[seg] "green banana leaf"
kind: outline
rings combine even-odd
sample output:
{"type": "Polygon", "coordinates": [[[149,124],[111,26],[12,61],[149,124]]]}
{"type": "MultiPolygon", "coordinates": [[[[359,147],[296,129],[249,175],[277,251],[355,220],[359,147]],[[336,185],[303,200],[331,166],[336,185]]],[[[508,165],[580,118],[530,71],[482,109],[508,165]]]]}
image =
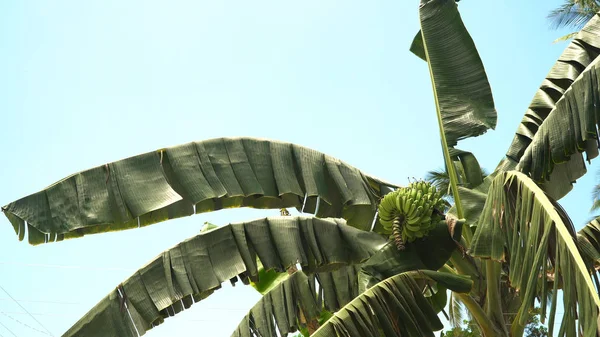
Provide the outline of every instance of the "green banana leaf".
{"type": "Polygon", "coordinates": [[[419,30],[413,39],[413,41],[409,49],[412,53],[421,59],[425,61],[427,61],[427,57],[425,51],[423,43],[423,39],[421,30],[419,30]]]}
{"type": "Polygon", "coordinates": [[[436,313],[427,301],[415,279],[433,282],[457,292],[469,292],[473,282],[465,277],[447,273],[443,273],[426,270],[418,270],[399,274],[382,281],[358,296],[336,313],[311,336],[316,337],[345,336],[377,337],[382,336],[390,337],[395,336],[434,336],[433,331],[441,330],[443,326],[436,313]]]}
{"type": "Polygon", "coordinates": [[[448,146],[455,146],[458,141],[465,138],[478,136],[495,127],[497,116],[489,83],[481,60],[474,44],[460,17],[455,0],[422,0],[419,11],[423,46],[429,67],[434,89],[434,95],[441,114],[444,134],[448,146]]]}
{"type": "Polygon", "coordinates": [[[294,273],[264,295],[253,307],[238,326],[231,337],[249,337],[253,336],[270,337],[285,336],[289,333],[305,328],[308,323],[319,319],[324,309],[328,311],[334,311],[338,310],[352,300],[359,294],[357,280],[358,266],[350,265],[331,272],[324,272],[307,275],[300,271],[294,273]]]}
{"type": "Polygon", "coordinates": [[[364,174],[355,168],[322,153],[294,144],[250,138],[220,138],[162,149],[111,163],[72,175],[39,192],[10,203],[2,208],[22,241],[27,231],[30,244],[35,244],[92,234],[140,227],[175,218],[227,208],[241,207],[268,208],[294,207],[321,217],[343,217],[352,225],[367,230],[371,228],[377,202],[385,186],[394,186],[364,174]]]}
{"type": "Polygon", "coordinates": [[[462,177],[461,185],[470,189],[472,189],[478,186],[483,183],[484,175],[481,167],[478,161],[473,153],[454,148],[449,148],[450,155],[453,160],[457,165],[458,169],[461,174],[458,175],[460,181],[462,177]]]}
{"type": "Polygon", "coordinates": [[[580,252],[586,263],[586,264],[592,275],[597,288],[600,292],[600,280],[598,276],[598,270],[600,270],[600,217],[592,220],[577,233],[577,242],[580,252]]]}
{"type": "MultiPolygon", "coordinates": [[[[555,295],[559,283],[562,284],[564,308],[565,315],[560,328],[575,336],[577,323],[586,336],[596,336],[600,300],[590,277],[588,269],[578,250],[574,239],[575,233],[567,216],[544,192],[535,182],[522,173],[515,171],[499,173],[493,180],[486,203],[471,245],[471,254],[476,257],[487,258],[497,261],[509,261],[509,269],[508,273],[510,285],[521,293],[521,305],[512,326],[513,330],[525,326],[528,316],[528,312],[533,306],[536,295],[541,297],[542,321],[546,316],[546,296],[550,282],[548,276],[552,276],[555,295]]],[[[557,296],[553,296],[549,318],[550,336],[554,327],[557,296]]]]}
{"type": "Polygon", "coordinates": [[[258,270],[258,280],[255,282],[250,282],[250,285],[261,294],[263,295],[267,293],[288,277],[288,272],[280,272],[274,269],[267,270],[259,263],[258,270]]]}
{"type": "Polygon", "coordinates": [[[584,150],[589,151],[588,157],[593,158],[596,152],[591,147],[591,143],[586,140],[591,136],[586,117],[590,112],[576,112],[575,104],[591,104],[591,98],[598,95],[590,90],[597,90],[590,86],[590,79],[578,80],[584,71],[589,72],[589,67],[600,53],[600,16],[595,15],[573,39],[551,69],[533,98],[518,128],[506,155],[506,160],[499,165],[498,170],[514,170],[519,163],[524,160],[528,162],[518,167],[539,182],[550,181],[543,187],[553,198],[558,199],[567,194],[572,187],[571,183],[586,172],[582,157],[578,153],[584,150]],[[558,121],[567,119],[566,125],[574,125],[569,129],[562,128],[559,136],[555,130],[558,121]],[[574,154],[567,165],[553,165],[564,162],[574,154]],[[576,89],[569,90],[575,82],[581,82],[576,89]],[[569,92],[571,97],[565,100],[564,95],[569,92]],[[544,135],[535,136],[542,130],[544,135]],[[532,153],[536,155],[535,159],[531,158],[532,153]],[[550,150],[541,148],[546,145],[550,150]],[[528,158],[524,159],[527,151],[528,158]],[[534,145],[536,149],[529,149],[534,145]]]}
{"type": "Polygon", "coordinates": [[[518,128],[506,155],[513,163],[518,163],[533,139],[541,125],[555,107],[556,103],[581,73],[598,55],[600,51],[600,17],[596,14],[574,38],[569,44],[551,69],[534,96],[518,128]]]}
{"type": "Polygon", "coordinates": [[[595,265],[596,264],[600,264],[600,217],[597,217],[584,226],[577,234],[577,242],[583,256],[595,265]]]}
{"type": "MultiPolygon", "coordinates": [[[[488,195],[486,186],[490,186],[483,184],[474,189],[459,187],[459,192],[460,194],[465,218],[470,225],[476,226],[486,201],[488,195]]],[[[451,209],[449,212],[454,214],[455,210],[451,209]]]]}
{"type": "Polygon", "coordinates": [[[598,156],[598,142],[597,127],[600,123],[600,115],[597,107],[600,103],[600,58],[596,58],[579,76],[556,103],[555,107],[540,126],[516,168],[529,175],[536,181],[542,183],[542,188],[553,198],[558,199],[567,194],[572,188],[573,183],[587,172],[582,152],[585,152],[588,161],[598,156]]]}
{"type": "Polygon", "coordinates": [[[452,232],[450,231],[449,224],[445,221],[440,221],[435,228],[431,230],[428,236],[410,243],[406,243],[404,251],[398,251],[393,241],[388,243],[361,266],[359,281],[361,292],[381,281],[392,276],[403,272],[420,269],[438,270],[447,262],[452,254],[457,248],[457,241],[461,240],[463,221],[450,222],[454,225],[452,232]]]}
{"type": "Polygon", "coordinates": [[[430,304],[435,312],[439,314],[443,310],[444,310],[448,303],[448,290],[442,286],[437,285],[435,288],[431,287],[433,293],[428,296],[427,299],[430,304]]]}
{"type": "Polygon", "coordinates": [[[125,337],[138,335],[130,332],[137,330],[141,336],[148,330],[161,323],[166,318],[174,315],[211,294],[227,281],[234,283],[239,277],[246,285],[251,280],[256,281],[258,276],[257,257],[267,270],[285,271],[289,267],[299,262],[307,273],[332,271],[344,266],[363,263],[387,242],[382,236],[373,232],[367,232],[345,225],[345,221],[338,219],[326,219],[286,216],[228,225],[197,235],[164,252],[123,282],[65,333],[63,337],[78,336],[116,336],[125,337]]]}
{"type": "MultiPolygon", "coordinates": [[[[457,183],[459,187],[470,189],[475,188],[482,184],[486,175],[485,171],[480,166],[478,161],[473,153],[454,148],[449,148],[449,154],[455,166],[457,174],[457,183]]],[[[449,175],[446,167],[442,170],[429,171],[424,179],[429,181],[440,191],[446,196],[451,196],[450,183],[449,175]]]]}

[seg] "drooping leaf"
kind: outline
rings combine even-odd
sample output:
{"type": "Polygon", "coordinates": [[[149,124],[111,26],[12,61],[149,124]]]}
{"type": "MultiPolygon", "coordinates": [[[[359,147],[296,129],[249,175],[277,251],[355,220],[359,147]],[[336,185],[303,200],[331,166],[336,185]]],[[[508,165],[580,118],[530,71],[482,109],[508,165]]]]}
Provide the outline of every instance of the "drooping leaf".
{"type": "Polygon", "coordinates": [[[555,107],[556,103],[575,80],[590,64],[600,54],[600,17],[596,14],[573,39],[550,70],[531,102],[524,116],[506,155],[512,162],[518,163],[541,125],[555,107]]]}
{"type": "Polygon", "coordinates": [[[451,0],[422,0],[420,7],[420,16],[422,39],[434,89],[434,95],[442,120],[443,128],[448,146],[455,146],[457,141],[465,138],[478,136],[495,127],[497,118],[490,86],[483,65],[473,42],[461,19],[455,1],[451,0]]]}
{"type": "Polygon", "coordinates": [[[313,150],[293,144],[250,138],[220,138],[201,142],[195,142],[143,154],[80,172],[64,179],[39,192],[10,203],[2,208],[22,240],[27,229],[30,243],[35,244],[92,234],[134,228],[193,214],[235,207],[271,208],[294,207],[321,217],[343,217],[350,224],[368,230],[374,217],[376,204],[384,183],[336,159],[313,150]]]}
{"type": "MultiPolygon", "coordinates": [[[[285,271],[288,267],[300,262],[305,272],[327,272],[344,266],[362,263],[383,246],[386,242],[378,233],[362,231],[346,225],[343,220],[296,217],[267,218],[244,223],[232,224],[217,228],[184,241],[163,253],[135,273],[91,310],[62,336],[98,337],[107,335],[97,327],[110,323],[123,332],[129,323],[117,320],[130,320],[128,312],[141,335],[164,320],[208,296],[227,281],[235,282],[239,277],[245,283],[258,278],[258,258],[266,270],[285,271]]],[[[119,336],[136,336],[123,333],[119,336]]]]}
{"type": "Polygon", "coordinates": [[[579,76],[556,103],[555,107],[540,126],[516,168],[529,175],[536,181],[543,183],[543,188],[548,194],[557,199],[561,198],[571,190],[573,183],[587,172],[583,155],[584,151],[588,161],[598,156],[598,142],[597,127],[600,122],[600,72],[600,58],[596,58],[579,76]]]}
{"type": "Polygon", "coordinates": [[[427,298],[430,304],[436,313],[440,313],[445,308],[448,303],[448,291],[445,287],[441,286],[437,286],[433,294],[432,294],[428,297],[427,298]]]}
{"type": "Polygon", "coordinates": [[[600,217],[592,220],[577,233],[577,242],[583,256],[594,265],[600,265],[600,217]]]}
{"type": "MultiPolygon", "coordinates": [[[[483,179],[487,176],[486,172],[481,168],[478,161],[473,153],[454,148],[449,148],[449,153],[451,158],[454,162],[456,168],[459,187],[471,189],[475,188],[483,183],[483,179]]],[[[445,195],[451,196],[450,191],[450,179],[446,169],[441,170],[430,171],[425,175],[425,180],[429,181],[440,191],[445,195]]]]}
{"type": "Polygon", "coordinates": [[[422,290],[414,279],[425,280],[431,282],[436,282],[440,285],[457,292],[469,292],[473,283],[468,278],[452,274],[423,270],[402,273],[389,278],[377,284],[357,297],[341,309],[311,336],[316,337],[324,337],[337,336],[352,337],[359,336],[363,337],[424,336],[434,336],[433,331],[441,330],[443,326],[435,312],[423,295],[422,290]]]}
{"type": "Polygon", "coordinates": [[[310,322],[323,323],[322,314],[338,310],[358,295],[357,272],[357,266],[350,265],[331,272],[324,272],[307,275],[300,271],[295,272],[269,291],[257,302],[235,330],[231,337],[247,337],[251,336],[272,337],[285,336],[289,333],[306,327],[310,322]]]}
{"type": "Polygon", "coordinates": [[[577,245],[584,260],[593,277],[593,279],[598,290],[600,293],[600,278],[598,274],[600,270],[600,216],[592,220],[577,233],[577,245]]]}
{"type": "Polygon", "coordinates": [[[484,173],[478,161],[473,153],[454,148],[449,148],[450,155],[454,161],[460,165],[460,170],[461,174],[458,176],[463,178],[462,179],[461,185],[471,189],[476,187],[480,185],[483,181],[484,177],[484,173]]]}
{"type": "Polygon", "coordinates": [[[553,198],[558,199],[570,191],[572,182],[585,173],[585,165],[579,152],[586,150],[591,158],[595,156],[590,139],[591,125],[590,107],[582,107],[585,111],[579,111],[578,104],[592,104],[593,97],[598,96],[591,81],[590,74],[575,88],[568,90],[582,74],[600,54],[600,16],[595,15],[573,39],[551,69],[533,98],[518,128],[506,155],[506,160],[499,165],[498,170],[514,170],[519,162],[524,160],[528,162],[522,164],[519,168],[539,182],[551,180],[543,187],[553,198]],[[565,123],[560,131],[565,134],[557,135],[555,131],[559,121],[565,123]],[[553,165],[566,161],[568,156],[572,156],[568,164],[553,165]],[[543,135],[536,136],[544,124],[543,135]],[[535,136],[535,149],[530,149],[535,136]],[[570,98],[562,98],[568,91],[570,98]],[[529,159],[523,158],[527,150],[529,159]],[[550,123],[545,122],[551,117],[550,123]],[[581,148],[584,142],[586,147],[581,148]]]}
{"type": "MultiPolygon", "coordinates": [[[[585,336],[596,336],[598,313],[600,302],[586,266],[575,244],[574,233],[568,218],[531,179],[516,170],[498,174],[492,183],[487,200],[471,245],[471,251],[473,256],[501,261],[508,261],[510,268],[508,273],[511,286],[520,291],[521,306],[513,324],[513,329],[519,325],[524,327],[528,316],[528,310],[533,307],[535,296],[546,296],[548,281],[546,276],[551,275],[555,285],[562,284],[564,311],[573,314],[562,320],[561,327],[575,335],[576,331],[575,317],[585,336]]],[[[551,310],[549,326],[552,330],[555,312],[551,310]]],[[[542,309],[542,318],[546,315],[545,305],[542,309]]],[[[552,296],[555,307],[556,296],[552,296]]]]}

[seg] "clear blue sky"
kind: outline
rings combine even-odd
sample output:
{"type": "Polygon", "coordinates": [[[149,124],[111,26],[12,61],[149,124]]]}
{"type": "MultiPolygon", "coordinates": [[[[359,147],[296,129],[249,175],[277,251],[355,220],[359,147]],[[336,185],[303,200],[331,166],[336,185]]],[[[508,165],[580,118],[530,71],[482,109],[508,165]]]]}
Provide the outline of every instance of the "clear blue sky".
{"type": "MultiPolygon", "coordinates": [[[[0,144],[2,148],[0,171],[0,205],[42,189],[69,174],[136,154],[186,142],[224,136],[256,136],[288,141],[308,146],[344,160],[370,174],[404,185],[409,177],[422,177],[426,171],[443,166],[429,78],[425,63],[407,51],[418,28],[417,1],[167,1],[0,1],[0,144]]],[[[0,219],[0,284],[57,337],[115,286],[163,250],[198,232],[205,221],[221,224],[277,215],[279,211],[227,210],[176,220],[144,228],[33,247],[18,241],[7,219],[0,219]]],[[[562,1],[461,1],[461,14],[479,49],[493,89],[499,118],[497,130],[461,144],[461,148],[474,151],[485,168],[492,170],[504,154],[533,94],[566,44],[550,43],[563,32],[550,31],[544,16],[562,1]]],[[[258,296],[250,288],[226,286],[209,299],[150,331],[146,336],[228,336],[258,296]]],[[[589,218],[590,192],[597,172],[596,164],[563,202],[578,228],[589,218]]],[[[24,325],[42,329],[0,290],[0,321],[18,336],[44,336],[24,325]]],[[[13,336],[8,330],[0,326],[0,336],[13,336]]]]}

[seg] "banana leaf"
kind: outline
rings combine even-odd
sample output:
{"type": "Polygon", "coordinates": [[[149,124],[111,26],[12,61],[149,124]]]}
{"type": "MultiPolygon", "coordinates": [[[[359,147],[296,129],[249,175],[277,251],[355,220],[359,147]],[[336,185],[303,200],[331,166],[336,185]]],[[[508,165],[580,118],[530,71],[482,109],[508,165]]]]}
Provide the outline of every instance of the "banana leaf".
{"type": "MultiPolygon", "coordinates": [[[[112,327],[110,331],[118,331],[114,336],[126,337],[138,335],[127,331],[137,331],[140,335],[163,322],[165,318],[176,314],[213,293],[224,282],[230,281],[235,284],[239,277],[245,284],[258,280],[258,259],[267,270],[273,269],[282,272],[299,262],[306,273],[332,271],[345,266],[359,264],[369,258],[385,244],[386,240],[374,232],[367,232],[345,225],[345,221],[338,219],[324,219],[288,216],[262,219],[244,223],[230,224],[195,236],[162,253],[123,282],[65,333],[64,337],[76,336],[87,337],[111,335],[99,327],[106,325],[112,327]]],[[[343,297],[349,299],[350,292],[343,297]]]]}
{"type": "Polygon", "coordinates": [[[425,270],[418,270],[399,274],[382,281],[358,296],[336,313],[311,336],[316,337],[324,337],[337,336],[352,337],[359,336],[363,337],[424,336],[434,336],[433,331],[441,330],[443,326],[436,313],[423,295],[421,287],[417,284],[416,280],[423,280],[436,283],[451,290],[464,293],[470,291],[472,283],[467,277],[425,270]]]}
{"type": "MultiPolygon", "coordinates": [[[[559,206],[553,202],[535,182],[522,173],[515,171],[499,173],[493,181],[471,246],[472,256],[501,261],[508,261],[509,269],[508,274],[511,287],[520,292],[521,305],[512,324],[512,335],[519,335],[518,330],[526,325],[529,310],[533,307],[536,296],[541,297],[542,321],[546,316],[546,296],[550,285],[554,286],[554,295],[559,284],[562,284],[564,309],[565,314],[560,329],[575,337],[577,324],[585,336],[596,336],[600,300],[590,277],[588,269],[575,243],[575,233],[569,219],[559,206]]],[[[548,324],[551,336],[554,326],[557,296],[553,296],[548,324]]]]}
{"type": "Polygon", "coordinates": [[[1,207],[12,224],[21,241],[27,232],[30,244],[38,244],[91,234],[135,228],[194,214],[235,207],[270,208],[292,207],[321,217],[339,217],[347,219],[349,224],[369,231],[375,213],[376,203],[387,186],[396,187],[364,174],[355,168],[322,153],[294,144],[250,138],[220,138],[162,149],[114,162],[72,175],[43,190],[1,207]]]}
{"type": "Polygon", "coordinates": [[[595,15],[573,39],[552,68],[535,95],[526,112],[506,155],[506,162],[502,162],[497,169],[502,170],[519,169],[534,178],[555,199],[560,199],[572,189],[572,183],[587,172],[581,152],[586,151],[588,160],[597,156],[596,129],[594,122],[594,101],[598,95],[598,90],[592,63],[596,60],[600,52],[600,16],[595,15]]]}
{"type": "Polygon", "coordinates": [[[577,234],[577,242],[583,256],[595,265],[596,264],[600,264],[600,217],[597,217],[584,226],[577,234]]]}
{"type": "Polygon", "coordinates": [[[238,326],[231,337],[249,337],[253,336],[272,337],[285,336],[289,333],[297,331],[313,322],[317,321],[324,309],[328,311],[334,311],[338,310],[352,300],[359,294],[358,290],[357,277],[358,266],[350,265],[331,272],[324,272],[307,275],[301,271],[297,271],[264,295],[253,307],[238,326]]]}
{"type": "Polygon", "coordinates": [[[518,128],[515,136],[506,155],[513,163],[518,163],[533,139],[541,125],[555,107],[557,102],[576,79],[600,53],[600,17],[596,14],[574,38],[569,44],[551,69],[534,96],[518,128]]]}
{"type": "Polygon", "coordinates": [[[598,107],[600,103],[600,58],[596,58],[579,76],[556,103],[555,107],[540,126],[516,168],[529,175],[536,181],[542,184],[543,189],[553,198],[558,199],[567,194],[572,188],[573,183],[587,172],[582,152],[585,152],[588,161],[598,156],[598,140],[597,127],[600,123],[600,111],[598,107]]]}
{"type": "Polygon", "coordinates": [[[438,106],[447,145],[451,147],[456,145],[459,140],[480,135],[491,129],[495,129],[497,116],[489,83],[483,65],[473,41],[462,21],[455,0],[422,0],[420,6],[421,39],[430,71],[436,102],[438,106]]]}
{"type": "Polygon", "coordinates": [[[426,56],[424,47],[423,43],[423,39],[421,30],[419,30],[413,39],[413,41],[409,49],[412,53],[421,59],[425,61],[427,61],[427,56],[426,56]]]}
{"type": "Polygon", "coordinates": [[[577,233],[577,244],[581,254],[585,261],[587,266],[591,273],[594,281],[599,292],[600,292],[600,281],[598,276],[598,272],[600,269],[600,216],[591,221],[577,233]]]}
{"type": "Polygon", "coordinates": [[[478,161],[473,153],[454,148],[450,148],[449,153],[452,159],[457,165],[460,173],[462,173],[458,175],[460,181],[462,177],[462,181],[460,182],[462,186],[471,189],[475,188],[483,183],[484,175],[481,167],[478,161]]]}

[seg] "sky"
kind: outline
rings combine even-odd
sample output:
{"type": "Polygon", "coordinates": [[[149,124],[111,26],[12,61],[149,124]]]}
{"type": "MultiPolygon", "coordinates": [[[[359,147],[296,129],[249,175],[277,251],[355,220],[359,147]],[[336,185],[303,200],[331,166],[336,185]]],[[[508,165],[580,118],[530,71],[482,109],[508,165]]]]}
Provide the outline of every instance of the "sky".
{"type": "MultiPolygon", "coordinates": [[[[35,192],[75,172],[164,147],[218,137],[245,136],[270,138],[305,145],[345,161],[369,174],[399,184],[444,166],[427,65],[407,50],[418,28],[418,1],[408,1],[242,1],[0,1],[0,205],[35,192]]],[[[161,252],[198,233],[205,220],[219,225],[280,214],[276,211],[237,209],[202,214],[128,231],[98,235],[34,247],[18,241],[8,220],[0,217],[0,336],[44,336],[45,328],[58,337],[112,289],[161,252]]],[[[478,48],[492,87],[499,117],[497,129],[458,145],[475,153],[483,167],[491,171],[502,158],[529,103],[545,75],[567,44],[551,43],[567,31],[552,31],[545,15],[562,1],[484,1],[461,0],[460,13],[478,48]]],[[[229,336],[259,295],[250,287],[226,285],[212,296],[147,333],[147,337],[184,336],[229,336]]],[[[600,167],[594,164],[562,203],[579,229],[589,217],[590,193],[600,167]]]]}

